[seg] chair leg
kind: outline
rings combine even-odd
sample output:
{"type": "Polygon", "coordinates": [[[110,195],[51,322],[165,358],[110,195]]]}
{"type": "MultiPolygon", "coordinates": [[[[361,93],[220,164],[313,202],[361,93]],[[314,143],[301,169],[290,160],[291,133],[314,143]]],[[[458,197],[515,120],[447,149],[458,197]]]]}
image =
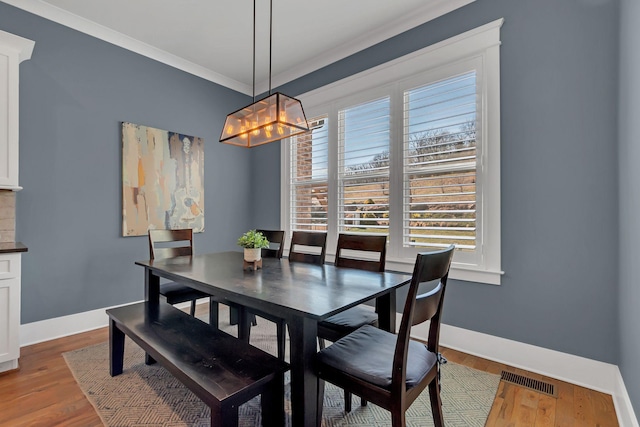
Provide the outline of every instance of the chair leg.
{"type": "Polygon", "coordinates": [[[196,300],[194,299],[195,300],[191,300],[190,315],[193,317],[195,317],[196,304],[196,300]]]}
{"type": "Polygon", "coordinates": [[[156,361],[153,357],[146,353],[145,354],[145,364],[147,365],[151,365],[156,363],[156,361]]]}
{"type": "Polygon", "coordinates": [[[438,381],[437,375],[431,382],[428,387],[429,389],[429,394],[434,422],[435,427],[443,427],[444,423],[440,393],[439,379],[438,381]]]}
{"type": "Polygon", "coordinates": [[[317,412],[316,427],[321,427],[322,421],[322,413],[323,411],[324,399],[325,381],[319,378],[317,380],[317,392],[318,390],[317,397],[317,412]]]}
{"type": "Polygon", "coordinates": [[[363,407],[367,406],[367,401],[363,398],[361,398],[361,406],[363,407]]]}
{"type": "Polygon", "coordinates": [[[319,345],[320,349],[321,350],[325,349],[326,343],[325,345],[325,340],[322,338],[318,338],[319,345]]]}
{"type": "Polygon", "coordinates": [[[397,409],[393,410],[391,414],[392,418],[392,427],[406,427],[406,419],[404,410],[401,408],[395,408],[397,409]]]}
{"type": "Polygon", "coordinates": [[[346,390],[344,390],[344,396],[345,408],[345,412],[349,413],[352,409],[352,393],[346,390]]]}
{"type": "Polygon", "coordinates": [[[236,307],[234,306],[230,306],[229,311],[229,321],[230,325],[235,325],[239,323],[238,315],[238,311],[236,307]]]}
{"type": "Polygon", "coordinates": [[[218,302],[213,299],[215,298],[210,297],[209,300],[209,324],[217,329],[219,328],[219,304],[218,302]]]}

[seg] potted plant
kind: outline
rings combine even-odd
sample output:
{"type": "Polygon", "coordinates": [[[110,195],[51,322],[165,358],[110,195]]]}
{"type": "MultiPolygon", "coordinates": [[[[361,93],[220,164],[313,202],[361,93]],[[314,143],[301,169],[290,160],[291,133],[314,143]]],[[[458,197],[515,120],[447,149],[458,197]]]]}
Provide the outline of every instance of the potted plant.
{"type": "Polygon", "coordinates": [[[269,248],[269,242],[262,233],[255,230],[249,230],[240,237],[237,242],[238,245],[244,248],[244,260],[248,262],[257,261],[261,259],[261,248],[269,248]]]}

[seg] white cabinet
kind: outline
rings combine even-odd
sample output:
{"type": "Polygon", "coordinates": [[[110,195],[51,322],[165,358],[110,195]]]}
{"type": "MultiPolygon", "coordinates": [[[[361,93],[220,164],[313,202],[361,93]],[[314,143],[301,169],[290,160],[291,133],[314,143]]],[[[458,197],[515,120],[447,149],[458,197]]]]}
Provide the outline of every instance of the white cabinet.
{"type": "Polygon", "coordinates": [[[0,30],[0,189],[19,190],[18,177],[18,142],[19,120],[19,65],[22,61],[30,59],[35,42],[0,30]]]}
{"type": "Polygon", "coordinates": [[[0,372],[17,368],[20,349],[19,335],[20,321],[20,290],[21,253],[0,253],[0,372]]]}

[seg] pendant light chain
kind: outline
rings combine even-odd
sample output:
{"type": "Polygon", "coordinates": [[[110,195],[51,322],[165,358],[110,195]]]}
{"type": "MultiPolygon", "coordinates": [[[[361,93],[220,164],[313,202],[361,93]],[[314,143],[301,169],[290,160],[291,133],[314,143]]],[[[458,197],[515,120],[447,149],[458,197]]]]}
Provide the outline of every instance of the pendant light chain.
{"type": "Polygon", "coordinates": [[[256,0],[254,0],[253,3],[253,101],[255,104],[255,88],[256,82],[255,84],[256,66],[256,0]]]}
{"type": "Polygon", "coordinates": [[[273,0],[270,0],[270,21],[269,25],[270,29],[270,33],[269,58],[269,95],[271,95],[271,89],[272,83],[271,79],[272,71],[272,30],[273,26],[272,24],[272,20],[273,12],[272,14],[273,4],[273,0]]]}

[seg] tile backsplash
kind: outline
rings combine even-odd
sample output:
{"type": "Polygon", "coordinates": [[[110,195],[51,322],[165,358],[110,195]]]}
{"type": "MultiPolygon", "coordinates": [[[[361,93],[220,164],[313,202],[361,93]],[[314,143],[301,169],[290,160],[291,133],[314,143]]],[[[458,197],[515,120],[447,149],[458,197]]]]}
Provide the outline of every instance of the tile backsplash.
{"type": "Polygon", "coordinates": [[[13,191],[0,190],[0,243],[5,242],[15,242],[15,199],[16,193],[13,191]]]}

